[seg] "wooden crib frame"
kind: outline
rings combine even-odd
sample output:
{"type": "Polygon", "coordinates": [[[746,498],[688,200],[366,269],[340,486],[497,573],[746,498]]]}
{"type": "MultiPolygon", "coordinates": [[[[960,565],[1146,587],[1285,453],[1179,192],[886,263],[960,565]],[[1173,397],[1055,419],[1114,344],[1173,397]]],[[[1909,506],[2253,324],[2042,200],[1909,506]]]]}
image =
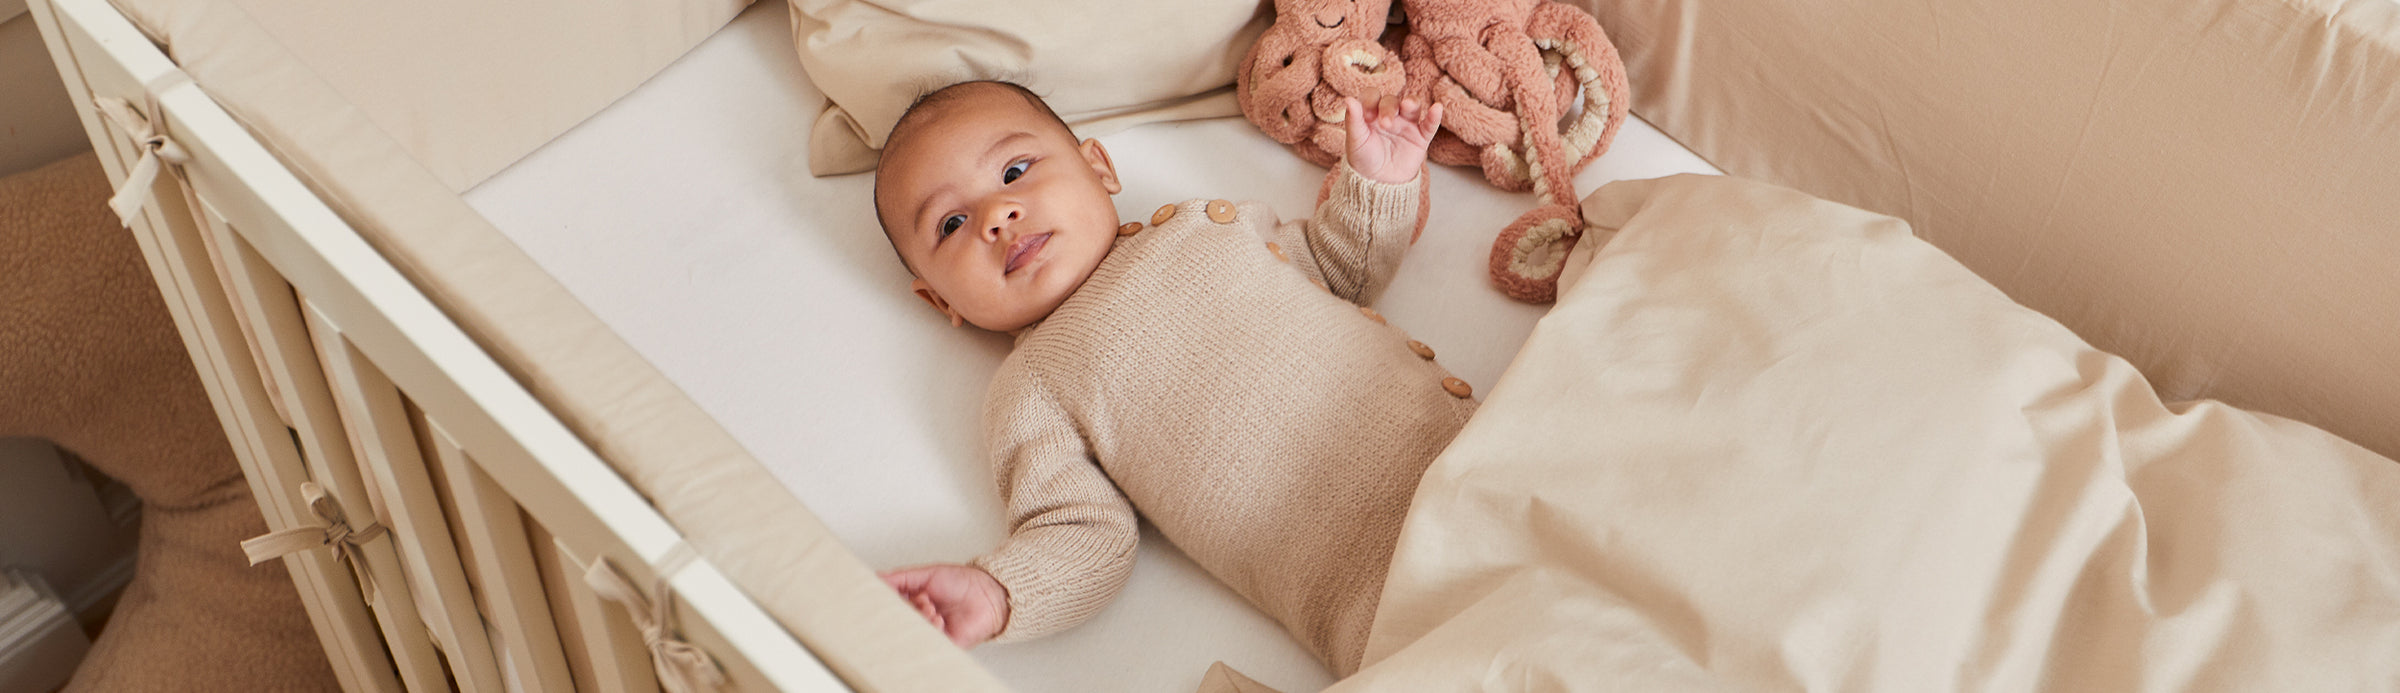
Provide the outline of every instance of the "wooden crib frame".
{"type": "Polygon", "coordinates": [[[645,638],[624,606],[604,599],[582,579],[587,568],[605,559],[648,599],[672,599],[670,634],[711,654],[731,690],[847,691],[846,685],[705,559],[698,558],[659,513],[104,0],[32,0],[30,8],[111,182],[122,186],[146,150],[96,104],[118,98],[164,121],[163,131],[189,158],[157,176],[141,213],[129,222],[272,531],[327,524],[303,496],[302,482],[314,482],[364,531],[370,519],[390,531],[356,545],[366,582],[330,547],[288,554],[284,560],[332,666],[347,691],[659,691],[645,638]]]}

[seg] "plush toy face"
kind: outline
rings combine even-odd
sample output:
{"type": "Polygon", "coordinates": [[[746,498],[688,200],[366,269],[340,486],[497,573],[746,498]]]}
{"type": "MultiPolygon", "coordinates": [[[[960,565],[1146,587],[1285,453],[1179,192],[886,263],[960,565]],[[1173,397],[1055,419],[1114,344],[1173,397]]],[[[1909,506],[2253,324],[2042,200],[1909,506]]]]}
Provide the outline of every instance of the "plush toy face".
{"type": "Polygon", "coordinates": [[[1275,0],[1276,21],[1270,31],[1288,32],[1302,44],[1326,44],[1337,40],[1351,38],[1375,39],[1383,33],[1391,5],[1391,0],[1275,0]]]}

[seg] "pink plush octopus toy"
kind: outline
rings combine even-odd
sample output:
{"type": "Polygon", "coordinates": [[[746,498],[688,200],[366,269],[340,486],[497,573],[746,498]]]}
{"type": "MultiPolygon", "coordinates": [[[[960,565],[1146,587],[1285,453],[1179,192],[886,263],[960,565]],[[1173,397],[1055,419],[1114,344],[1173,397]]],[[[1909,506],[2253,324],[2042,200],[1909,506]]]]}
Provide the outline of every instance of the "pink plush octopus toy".
{"type": "Polygon", "coordinates": [[[1572,177],[1605,151],[1629,111],[1623,63],[1593,15],[1552,0],[1401,0],[1405,23],[1387,28],[1388,0],[1276,0],[1277,19],[1252,48],[1237,76],[1237,97],[1246,116],[1264,132],[1310,161],[1330,167],[1341,157],[1344,96],[1369,102],[1391,93],[1444,106],[1447,117],[1428,154],[1438,164],[1479,167],[1488,181],[1501,189],[1534,192],[1541,203],[1503,228],[1494,243],[1489,266],[1495,286],[1514,299],[1538,303],[1554,301],[1559,268],[1584,229],[1572,177]]]}

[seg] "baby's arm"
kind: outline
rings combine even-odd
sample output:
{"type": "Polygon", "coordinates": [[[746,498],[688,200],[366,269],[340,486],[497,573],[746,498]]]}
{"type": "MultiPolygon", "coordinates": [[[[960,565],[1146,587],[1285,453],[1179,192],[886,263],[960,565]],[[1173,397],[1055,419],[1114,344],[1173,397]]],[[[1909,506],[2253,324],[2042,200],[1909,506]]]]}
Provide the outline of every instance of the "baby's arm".
{"type": "Polygon", "coordinates": [[[1388,98],[1371,110],[1354,100],[1346,100],[1349,152],[1328,181],[1325,197],[1308,221],[1285,225],[1276,232],[1286,244],[1303,251],[1295,261],[1305,274],[1322,282],[1330,292],[1361,305],[1373,302],[1394,275],[1415,235],[1422,209],[1422,171],[1427,147],[1441,120],[1441,106],[1420,108],[1415,102],[1388,98]]]}
{"type": "Polygon", "coordinates": [[[1012,533],[998,549],[973,561],[1007,587],[1012,618],[999,636],[1012,640],[1036,637],[1068,628],[1087,620],[1118,593],[1130,575],[1139,531],[1134,509],[1097,463],[1065,412],[1048,399],[994,412],[986,434],[993,449],[997,479],[1012,533]]]}
{"type": "Polygon", "coordinates": [[[991,639],[1020,640],[1063,630],[1087,620],[1119,592],[1130,574],[1139,531],[1133,507],[1093,459],[1067,414],[1020,375],[1004,371],[987,410],[987,436],[1012,533],[1001,547],[967,565],[924,566],[885,574],[885,580],[963,648],[991,639]]]}

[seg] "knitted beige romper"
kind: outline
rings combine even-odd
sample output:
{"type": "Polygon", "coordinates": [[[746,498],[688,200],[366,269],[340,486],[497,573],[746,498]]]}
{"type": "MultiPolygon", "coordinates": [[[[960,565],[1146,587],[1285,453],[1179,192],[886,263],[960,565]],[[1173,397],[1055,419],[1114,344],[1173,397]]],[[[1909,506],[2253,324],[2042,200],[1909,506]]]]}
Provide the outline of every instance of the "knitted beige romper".
{"type": "Polygon", "coordinates": [[[991,385],[986,412],[986,442],[1013,533],[1001,547],[975,561],[1008,589],[1011,612],[1002,639],[1029,638],[1067,628],[1092,616],[1123,586],[1133,564],[1137,510],[1193,560],[1282,624],[1339,675],[1357,668],[1398,532],[1421,473],[1467,420],[1477,404],[1424,347],[1365,307],[1387,285],[1411,241],[1419,211],[1418,184],[1381,185],[1343,166],[1328,198],[1307,222],[1280,223],[1264,204],[1190,201],[1162,208],[1146,229],[1132,223],[1090,278],[1047,319],[1022,332],[991,385]]]}

